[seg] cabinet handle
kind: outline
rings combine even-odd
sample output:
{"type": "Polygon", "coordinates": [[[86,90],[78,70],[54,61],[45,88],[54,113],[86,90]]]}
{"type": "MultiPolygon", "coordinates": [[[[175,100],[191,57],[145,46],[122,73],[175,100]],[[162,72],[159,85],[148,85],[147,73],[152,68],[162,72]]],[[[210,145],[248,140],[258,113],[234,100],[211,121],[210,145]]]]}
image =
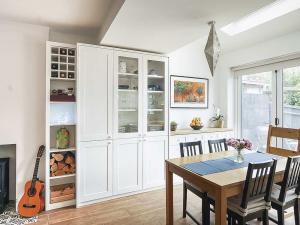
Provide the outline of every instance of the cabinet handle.
{"type": "Polygon", "coordinates": [[[147,141],[147,139],[143,139],[143,141],[147,141]]]}
{"type": "Polygon", "coordinates": [[[112,137],[113,136],[108,136],[108,139],[111,139],[112,137]]]}
{"type": "Polygon", "coordinates": [[[110,142],[109,140],[108,145],[112,144],[111,140],[110,142]]]}

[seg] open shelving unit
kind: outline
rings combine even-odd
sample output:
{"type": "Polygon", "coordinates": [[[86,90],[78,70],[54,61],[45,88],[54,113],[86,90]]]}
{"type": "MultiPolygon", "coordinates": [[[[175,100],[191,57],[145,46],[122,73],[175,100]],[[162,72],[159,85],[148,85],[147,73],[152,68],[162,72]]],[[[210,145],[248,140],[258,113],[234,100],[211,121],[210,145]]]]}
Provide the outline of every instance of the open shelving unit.
{"type": "Polygon", "coordinates": [[[45,206],[46,210],[55,209],[75,205],[76,187],[76,152],[77,148],[76,143],[77,118],[76,117],[77,110],[76,97],[76,46],[72,45],[52,42],[47,42],[46,57],[46,143],[46,150],[45,159],[46,157],[45,170],[46,174],[45,179],[45,206]],[[69,144],[63,148],[57,145],[57,132],[62,129],[66,129],[69,137],[69,144]],[[58,154],[61,157],[55,158],[58,154]],[[56,167],[52,166],[56,163],[56,167]]]}

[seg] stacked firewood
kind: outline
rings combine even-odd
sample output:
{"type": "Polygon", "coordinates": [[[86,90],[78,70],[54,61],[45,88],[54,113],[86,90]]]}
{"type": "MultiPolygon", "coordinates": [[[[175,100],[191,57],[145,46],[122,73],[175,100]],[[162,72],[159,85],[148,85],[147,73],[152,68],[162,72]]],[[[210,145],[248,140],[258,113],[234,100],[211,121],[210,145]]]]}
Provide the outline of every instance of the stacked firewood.
{"type": "Polygon", "coordinates": [[[52,153],[50,159],[50,165],[51,177],[56,176],[60,176],[64,175],[71,174],[75,173],[76,168],[75,163],[75,157],[73,153],[71,152],[67,152],[65,153],[52,153]]]}

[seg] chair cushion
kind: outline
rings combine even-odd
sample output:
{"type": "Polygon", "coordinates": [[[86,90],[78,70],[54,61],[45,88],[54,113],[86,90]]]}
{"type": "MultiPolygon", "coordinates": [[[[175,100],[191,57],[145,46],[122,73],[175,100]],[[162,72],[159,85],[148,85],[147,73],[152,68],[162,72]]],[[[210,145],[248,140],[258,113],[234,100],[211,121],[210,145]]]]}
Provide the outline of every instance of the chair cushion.
{"type": "Polygon", "coordinates": [[[241,207],[242,197],[242,195],[237,195],[239,196],[235,196],[228,199],[228,209],[242,216],[247,216],[245,215],[251,214],[258,211],[267,209],[267,210],[271,209],[271,203],[264,200],[264,198],[260,198],[253,200],[249,201],[248,204],[247,208],[245,209],[241,207]]]}
{"type": "Polygon", "coordinates": [[[293,201],[298,198],[300,198],[300,196],[295,193],[295,189],[294,189],[287,191],[285,201],[283,202],[279,201],[279,197],[281,188],[282,187],[274,183],[271,196],[271,201],[281,206],[283,206],[287,203],[291,201],[293,201]]]}

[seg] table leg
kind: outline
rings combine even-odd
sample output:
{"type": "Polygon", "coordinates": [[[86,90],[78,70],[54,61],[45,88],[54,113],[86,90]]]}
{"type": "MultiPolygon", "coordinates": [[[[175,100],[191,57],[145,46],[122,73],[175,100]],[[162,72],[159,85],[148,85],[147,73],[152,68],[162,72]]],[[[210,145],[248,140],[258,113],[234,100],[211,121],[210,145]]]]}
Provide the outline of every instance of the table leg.
{"type": "Polygon", "coordinates": [[[223,189],[218,189],[216,193],[215,206],[215,225],[226,225],[227,223],[226,214],[227,216],[227,198],[222,190],[223,189]]]}
{"type": "Polygon", "coordinates": [[[167,163],[166,164],[166,200],[166,224],[169,225],[173,225],[173,219],[174,221],[173,214],[173,174],[169,169],[169,167],[167,163]]]}

